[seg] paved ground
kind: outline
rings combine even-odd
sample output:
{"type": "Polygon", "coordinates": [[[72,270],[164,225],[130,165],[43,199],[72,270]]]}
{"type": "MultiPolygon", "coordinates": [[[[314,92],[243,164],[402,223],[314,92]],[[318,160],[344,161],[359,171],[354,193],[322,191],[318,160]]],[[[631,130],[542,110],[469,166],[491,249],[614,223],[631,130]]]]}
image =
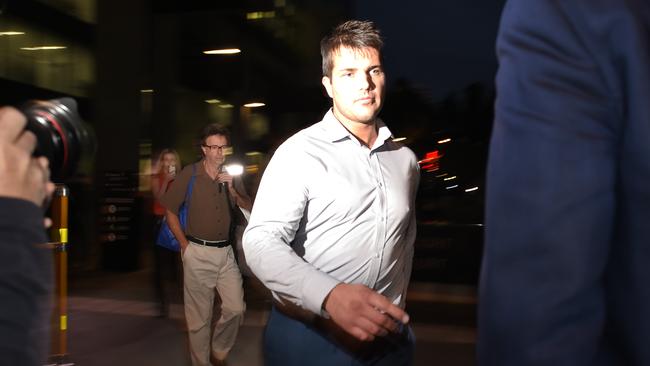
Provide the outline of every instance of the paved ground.
{"type": "MultiPolygon", "coordinates": [[[[179,366],[190,365],[180,290],[171,306],[169,318],[159,318],[154,296],[150,270],[127,273],[97,273],[71,279],[69,301],[68,362],[83,366],[121,365],[126,366],[170,365],[179,366]]],[[[469,366],[474,364],[475,322],[475,297],[473,288],[461,286],[445,286],[416,282],[410,289],[408,297],[408,308],[417,340],[415,365],[469,366]]],[[[270,304],[266,290],[258,283],[248,280],[246,286],[247,313],[236,344],[228,359],[229,366],[261,366],[261,339],[270,304]]]]}

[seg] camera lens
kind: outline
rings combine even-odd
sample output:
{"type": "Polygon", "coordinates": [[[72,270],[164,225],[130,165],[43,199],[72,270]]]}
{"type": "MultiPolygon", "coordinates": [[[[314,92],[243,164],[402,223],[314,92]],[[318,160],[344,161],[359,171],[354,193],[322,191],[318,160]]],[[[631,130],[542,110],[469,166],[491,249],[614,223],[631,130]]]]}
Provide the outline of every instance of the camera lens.
{"type": "Polygon", "coordinates": [[[37,146],[33,156],[46,156],[50,162],[51,178],[55,182],[66,178],[74,174],[80,159],[85,154],[93,154],[95,149],[95,140],[90,131],[83,123],[78,115],[76,102],[71,98],[63,98],[44,101],[30,101],[22,108],[22,112],[27,116],[27,124],[26,129],[34,133],[37,139],[37,146]]]}

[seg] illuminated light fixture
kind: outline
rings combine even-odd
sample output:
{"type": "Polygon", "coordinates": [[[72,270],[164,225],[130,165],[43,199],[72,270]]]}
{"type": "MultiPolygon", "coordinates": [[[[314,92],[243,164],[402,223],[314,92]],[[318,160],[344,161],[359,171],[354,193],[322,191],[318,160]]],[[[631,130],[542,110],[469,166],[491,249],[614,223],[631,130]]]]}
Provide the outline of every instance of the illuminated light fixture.
{"type": "Polygon", "coordinates": [[[399,142],[404,141],[408,138],[404,137],[398,137],[391,140],[394,142],[399,142]]]}
{"type": "Polygon", "coordinates": [[[155,91],[152,89],[141,89],[140,92],[143,93],[152,93],[155,91]]]}
{"type": "Polygon", "coordinates": [[[445,139],[440,140],[439,139],[438,144],[442,144],[451,142],[451,138],[447,138],[445,139]]]}
{"type": "Polygon", "coordinates": [[[454,186],[450,186],[446,187],[447,190],[454,189],[454,188],[458,188],[458,185],[452,185],[454,186]]]}
{"type": "Polygon", "coordinates": [[[444,178],[444,181],[448,181],[453,180],[457,178],[457,176],[452,176],[450,177],[444,178]]]}
{"type": "Polygon", "coordinates": [[[262,155],[262,153],[257,151],[253,151],[249,152],[246,152],[245,155],[248,156],[253,157],[262,155]]]}
{"type": "Polygon", "coordinates": [[[220,100],[216,99],[209,99],[205,100],[206,103],[211,104],[216,104],[220,103],[220,100]]]}
{"type": "Polygon", "coordinates": [[[473,187],[471,188],[465,189],[465,192],[470,192],[479,190],[478,189],[478,187],[473,187]]]}
{"type": "Polygon", "coordinates": [[[235,107],[231,104],[219,104],[219,107],[225,109],[229,109],[235,107]]]}
{"type": "Polygon", "coordinates": [[[444,177],[448,175],[448,173],[442,173],[444,174],[436,175],[436,178],[440,178],[444,177]]]}
{"type": "Polygon", "coordinates": [[[204,54],[213,55],[226,55],[237,54],[241,52],[241,50],[237,48],[231,48],[229,49],[219,49],[209,50],[203,51],[204,54]]]}
{"type": "Polygon", "coordinates": [[[54,50],[65,49],[68,47],[62,46],[39,46],[35,47],[22,47],[19,49],[24,50],[30,51],[47,50],[54,50]]]}
{"type": "Polygon", "coordinates": [[[263,12],[259,11],[261,12],[250,12],[246,14],[246,19],[248,20],[252,20],[274,18],[275,16],[275,11],[271,11],[263,12]]]}
{"type": "Polygon", "coordinates": [[[250,102],[252,103],[247,103],[243,105],[244,107],[251,108],[262,107],[266,105],[265,103],[259,102],[250,102]]]}
{"type": "Polygon", "coordinates": [[[8,36],[23,35],[26,33],[24,32],[11,31],[8,31],[4,32],[0,32],[0,36],[8,36]]]}

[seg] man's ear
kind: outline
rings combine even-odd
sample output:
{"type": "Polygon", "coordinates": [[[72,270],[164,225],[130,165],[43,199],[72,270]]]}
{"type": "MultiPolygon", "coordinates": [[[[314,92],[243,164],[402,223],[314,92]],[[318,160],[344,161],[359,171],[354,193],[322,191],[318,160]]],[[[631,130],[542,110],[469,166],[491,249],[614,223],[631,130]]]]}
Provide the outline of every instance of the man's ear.
{"type": "Polygon", "coordinates": [[[322,80],[322,84],[325,88],[330,98],[333,98],[331,82],[331,79],[327,76],[323,76],[321,82],[322,80]]]}

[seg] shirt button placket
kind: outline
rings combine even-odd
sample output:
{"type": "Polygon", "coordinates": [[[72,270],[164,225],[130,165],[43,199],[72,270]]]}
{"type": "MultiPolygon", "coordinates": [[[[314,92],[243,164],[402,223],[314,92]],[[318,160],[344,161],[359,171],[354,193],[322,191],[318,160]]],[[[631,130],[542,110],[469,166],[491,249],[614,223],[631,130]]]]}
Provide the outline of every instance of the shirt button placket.
{"type": "Polygon", "coordinates": [[[376,272],[373,277],[374,282],[378,281],[383,253],[383,249],[385,241],[386,223],[386,200],[384,188],[381,178],[380,166],[377,154],[372,154],[370,163],[372,168],[373,178],[377,185],[378,213],[378,221],[375,248],[375,252],[376,272]]]}

